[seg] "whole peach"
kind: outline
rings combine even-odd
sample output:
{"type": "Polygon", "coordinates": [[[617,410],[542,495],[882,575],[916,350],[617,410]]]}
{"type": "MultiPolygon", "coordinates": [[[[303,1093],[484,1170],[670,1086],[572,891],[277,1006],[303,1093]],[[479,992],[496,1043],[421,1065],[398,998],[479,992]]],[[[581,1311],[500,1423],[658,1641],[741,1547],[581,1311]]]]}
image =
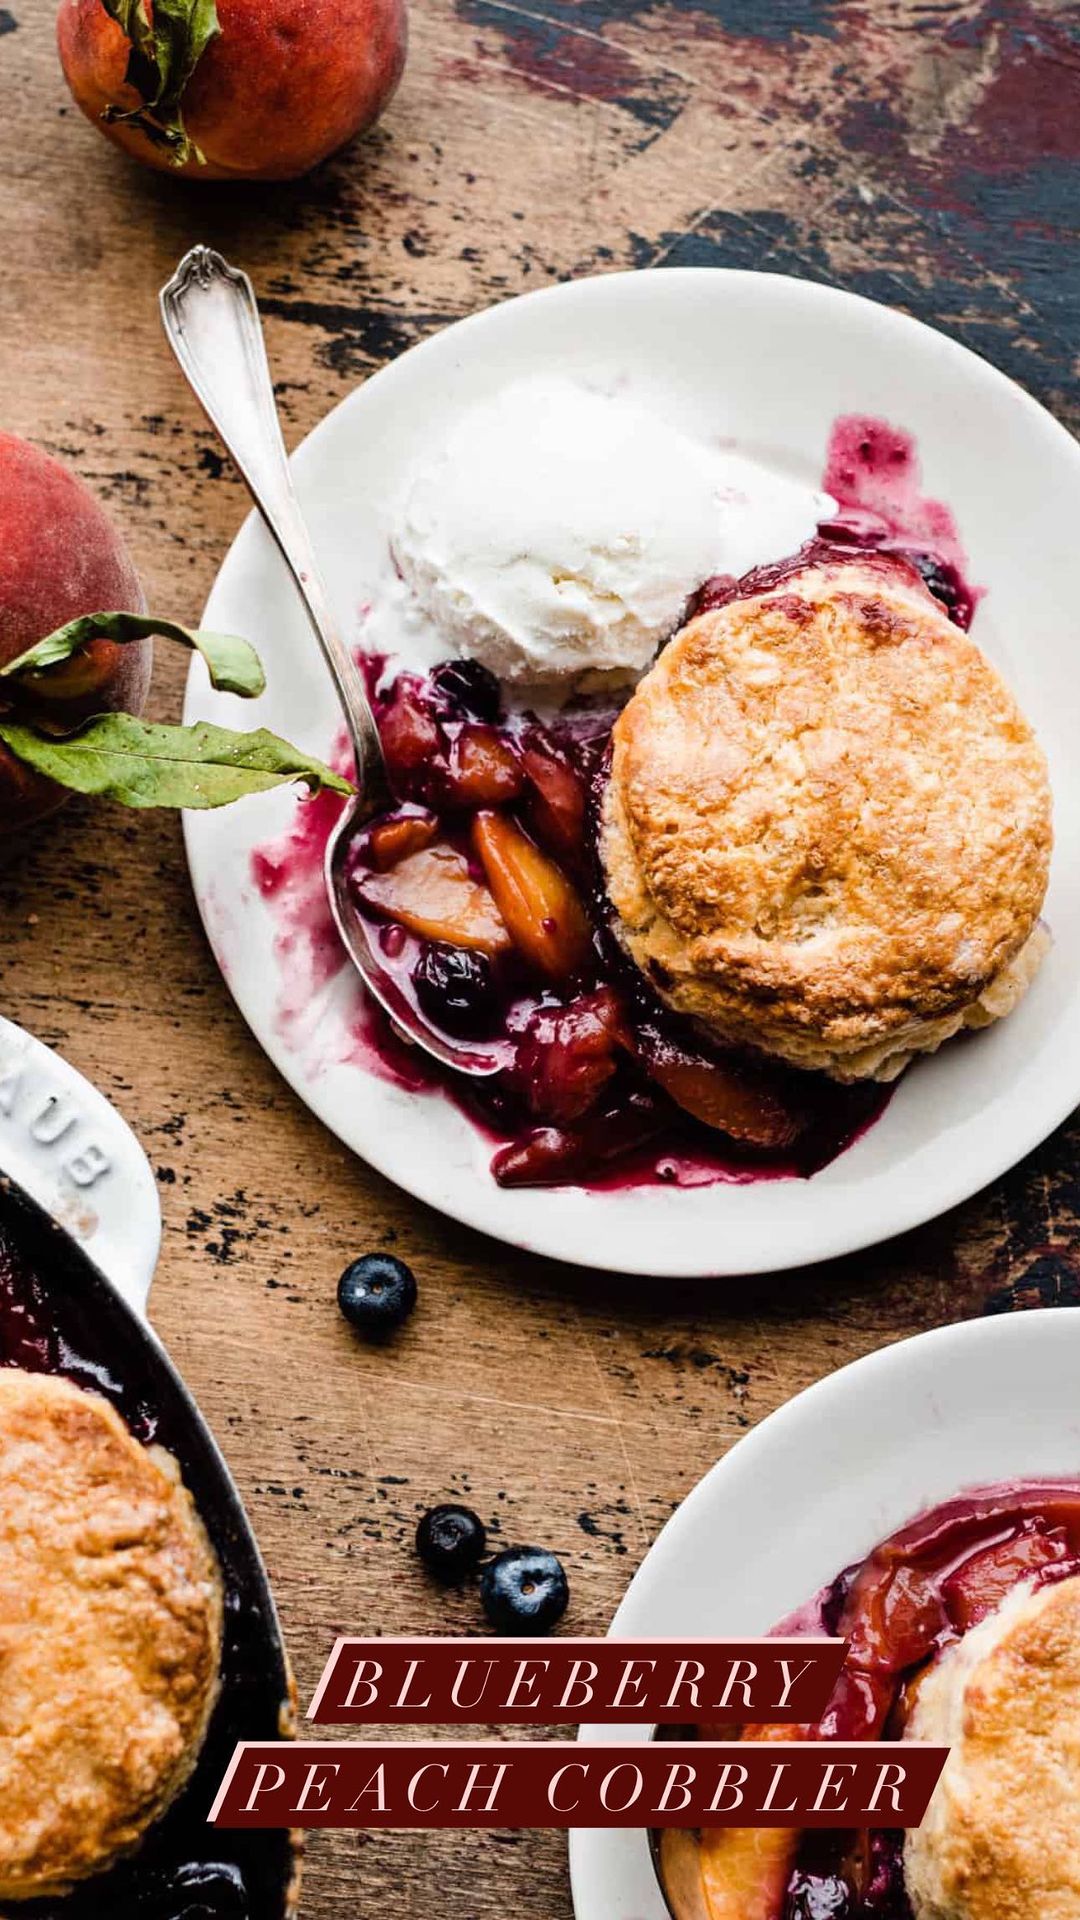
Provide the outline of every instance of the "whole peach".
{"type": "MultiPolygon", "coordinates": [[[[123,542],[106,512],[84,483],[60,462],[15,435],[0,433],[0,665],[6,664],[56,628],[84,614],[111,610],[146,611],[141,585],[123,542]]],[[[149,640],[126,646],[100,639],[29,692],[0,681],[0,702],[17,701],[21,714],[73,724],[92,713],[116,709],[142,711],[149,687],[153,651],[149,640]]],[[[22,828],[54,809],[66,797],[62,789],[28,770],[0,745],[0,836],[22,828]]]]}
{"type": "Polygon", "coordinates": [[[111,139],[147,165],[206,178],[286,179],[304,174],[377,120],[396,88],[404,66],[407,34],[405,0],[216,0],[220,32],[206,46],[182,95],[183,128],[200,153],[177,165],[174,154],[133,122],[104,116],[140,108],[140,95],[126,77],[131,43],[101,0],[61,0],[57,25],[59,50],[66,78],[77,104],[111,139]]]}

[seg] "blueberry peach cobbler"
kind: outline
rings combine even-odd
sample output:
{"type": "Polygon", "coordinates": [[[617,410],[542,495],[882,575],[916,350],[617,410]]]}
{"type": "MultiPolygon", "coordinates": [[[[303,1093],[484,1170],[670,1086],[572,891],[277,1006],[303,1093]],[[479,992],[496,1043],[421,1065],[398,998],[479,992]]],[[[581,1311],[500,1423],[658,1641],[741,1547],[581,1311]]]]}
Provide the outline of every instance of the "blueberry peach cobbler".
{"type": "MultiPolygon", "coordinates": [[[[827,1711],[817,1728],[748,1728],[743,1738],[917,1739],[951,1748],[923,1826],[905,1834],[883,1831],[854,1834],[773,1829],[672,1832],[657,1837],[658,1869],[674,1920],[1076,1920],[1080,1908],[1080,1533],[1080,1484],[1047,1482],[1006,1485],[972,1493],[931,1510],[877,1546],[865,1560],[845,1571],[780,1631],[838,1635],[849,1644],[845,1668],[827,1711]]],[[[730,1729],[701,1728],[704,1737],[729,1737],[730,1729]]]]}
{"type": "Polygon", "coordinates": [[[369,830],[352,873],[353,894],[401,988],[442,1036],[489,1046],[500,1071],[458,1095],[503,1139],[492,1166],[501,1184],[735,1178],[812,1172],[838,1154],[881,1109],[886,1087],[915,1055],[1010,1011],[1039,965],[1051,835],[1049,791],[1044,758],[1012,695],[965,630],[974,606],[939,517],[915,527],[941,550],[907,546],[880,509],[909,476],[910,450],[899,435],[860,422],[860,435],[837,433],[826,480],[863,503],[828,519],[792,558],[707,582],[630,696],[580,695],[546,719],[506,698],[481,652],[506,662],[510,614],[502,610],[499,652],[472,599],[458,593],[484,643],[420,676],[369,664],[380,732],[401,808],[369,830]]]}
{"type": "MultiPolygon", "coordinates": [[[[466,414],[399,505],[390,540],[412,629],[455,653],[420,673],[371,648],[363,658],[397,805],[356,844],[351,895],[398,990],[440,1036],[492,1069],[486,1079],[446,1072],[440,1083],[497,1143],[492,1169],[501,1185],[683,1183],[813,1174],[876,1118],[893,1081],[914,1057],[1009,1013],[1031,980],[1047,943],[1040,920],[1052,839],[1045,758],[1009,690],[967,632],[977,601],[947,509],[921,496],[911,440],[877,421],[842,420],[834,430],[821,494],[685,437],[626,400],[533,380],[466,414]],[[581,459],[564,456],[574,410],[590,424],[581,459]]],[[[255,856],[264,894],[281,886],[281,863],[255,856]]]]}

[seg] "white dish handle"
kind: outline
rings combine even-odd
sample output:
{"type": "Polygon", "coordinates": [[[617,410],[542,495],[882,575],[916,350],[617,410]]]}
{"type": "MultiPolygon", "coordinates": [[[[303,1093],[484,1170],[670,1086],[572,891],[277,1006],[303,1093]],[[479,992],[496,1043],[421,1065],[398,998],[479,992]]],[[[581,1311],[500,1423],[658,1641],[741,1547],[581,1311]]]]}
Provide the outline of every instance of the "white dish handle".
{"type": "Polygon", "coordinates": [[[161,1239],[161,1215],[156,1185],[147,1158],[131,1129],[104,1095],[56,1053],[12,1022],[0,1017],[0,1168],[79,1243],[128,1304],[144,1321],[161,1239]]]}

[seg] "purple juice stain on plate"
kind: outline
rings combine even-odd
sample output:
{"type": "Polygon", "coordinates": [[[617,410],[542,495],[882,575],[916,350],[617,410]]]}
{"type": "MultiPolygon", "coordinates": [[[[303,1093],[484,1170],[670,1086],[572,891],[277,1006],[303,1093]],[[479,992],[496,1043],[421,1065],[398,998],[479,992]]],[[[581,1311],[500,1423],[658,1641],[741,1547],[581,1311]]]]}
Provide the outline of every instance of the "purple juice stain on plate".
{"type": "Polygon", "coordinates": [[[951,618],[964,632],[970,628],[982,591],[970,583],[968,561],[951,508],[923,494],[920,461],[912,435],[882,420],[859,414],[838,418],[831,433],[821,485],[837,501],[838,514],[818,530],[830,542],[900,555],[910,561],[951,618]]]}

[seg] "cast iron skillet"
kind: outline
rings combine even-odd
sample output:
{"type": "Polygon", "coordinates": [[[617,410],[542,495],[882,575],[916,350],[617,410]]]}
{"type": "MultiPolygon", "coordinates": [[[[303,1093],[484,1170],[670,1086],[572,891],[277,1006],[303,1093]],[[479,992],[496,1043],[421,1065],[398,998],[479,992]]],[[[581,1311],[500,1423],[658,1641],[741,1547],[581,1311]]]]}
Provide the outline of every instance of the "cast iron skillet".
{"type": "Polygon", "coordinates": [[[285,1830],[223,1831],[207,1825],[207,1815],[237,1740],[290,1737],[295,1717],[294,1689],[272,1597],[258,1549],[229,1472],[198,1410],[157,1340],[125,1303],[75,1240],[9,1177],[0,1173],[0,1365],[64,1375],[111,1400],[140,1441],[160,1443],[176,1457],[219,1559],[226,1591],[221,1693],[198,1766],[184,1791],[130,1859],[59,1899],[20,1901],[14,1911],[27,1920],[285,1920],[295,1909],[300,1867],[295,1837],[285,1830]]]}

